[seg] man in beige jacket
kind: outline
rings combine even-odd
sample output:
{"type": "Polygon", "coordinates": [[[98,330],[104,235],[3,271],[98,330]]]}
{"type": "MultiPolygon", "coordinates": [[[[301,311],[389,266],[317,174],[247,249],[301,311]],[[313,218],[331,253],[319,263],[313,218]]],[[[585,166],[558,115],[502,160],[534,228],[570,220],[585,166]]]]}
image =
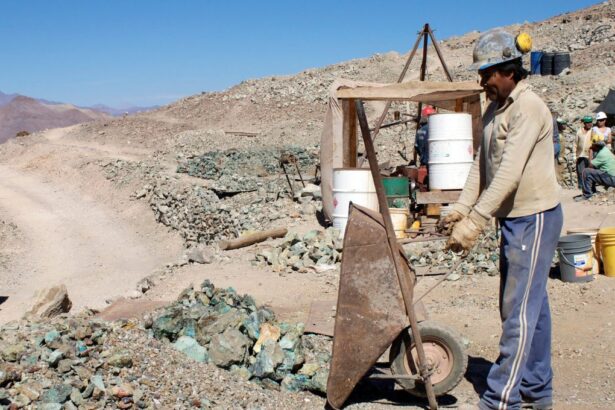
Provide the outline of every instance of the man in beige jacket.
{"type": "Polygon", "coordinates": [[[535,409],[552,409],[551,322],[546,284],[552,260],[563,222],[559,188],[553,163],[554,151],[552,138],[553,124],[551,113],[546,105],[523,80],[527,74],[522,65],[521,54],[529,50],[527,35],[513,36],[502,29],[493,29],[481,35],[474,50],[474,63],[471,68],[478,70],[483,88],[491,102],[483,117],[484,130],[481,145],[462,193],[452,212],[443,221],[452,231],[448,244],[453,251],[469,252],[483,229],[493,217],[498,218],[501,229],[500,264],[500,313],[502,321],[502,334],[499,345],[500,354],[487,376],[487,388],[479,403],[479,409],[517,409],[524,403],[535,409]]]}
{"type": "Polygon", "coordinates": [[[590,152],[592,143],[591,142],[593,119],[591,116],[584,116],[582,119],[583,126],[577,131],[574,145],[576,157],[576,168],[578,180],[578,188],[582,190],[582,177],[584,169],[589,167],[591,157],[590,152]]]}

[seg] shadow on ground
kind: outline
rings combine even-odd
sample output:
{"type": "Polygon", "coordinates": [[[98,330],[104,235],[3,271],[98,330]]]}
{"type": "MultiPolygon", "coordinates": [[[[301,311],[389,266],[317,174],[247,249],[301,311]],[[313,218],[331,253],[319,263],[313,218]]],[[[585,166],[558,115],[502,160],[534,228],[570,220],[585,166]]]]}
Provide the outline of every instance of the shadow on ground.
{"type": "Polygon", "coordinates": [[[493,363],[481,357],[477,357],[469,356],[468,361],[468,367],[466,371],[465,376],[466,380],[471,383],[475,391],[479,396],[483,394],[487,387],[486,381],[488,373],[493,363]]]}
{"type": "MultiPolygon", "coordinates": [[[[393,380],[389,379],[370,379],[368,375],[389,374],[385,366],[377,366],[358,384],[345,404],[346,407],[352,404],[371,403],[375,402],[384,403],[391,406],[410,406],[428,408],[428,403],[426,399],[414,396],[397,386],[393,380]]],[[[470,356],[468,359],[468,367],[464,376],[467,381],[472,384],[475,391],[479,396],[483,394],[487,387],[486,381],[489,370],[493,363],[483,358],[470,356]]],[[[456,407],[459,405],[457,397],[451,394],[447,394],[442,396],[438,397],[438,405],[444,408],[451,407],[456,407]]]]}
{"type": "MultiPolygon", "coordinates": [[[[397,386],[393,380],[389,379],[370,379],[368,375],[389,374],[386,370],[386,366],[382,367],[375,367],[356,387],[344,406],[348,406],[352,404],[369,403],[385,403],[391,406],[411,406],[425,408],[429,408],[427,400],[423,398],[414,396],[397,386]]],[[[455,406],[459,400],[455,396],[447,394],[442,396],[438,397],[438,405],[444,407],[455,406]]]]}

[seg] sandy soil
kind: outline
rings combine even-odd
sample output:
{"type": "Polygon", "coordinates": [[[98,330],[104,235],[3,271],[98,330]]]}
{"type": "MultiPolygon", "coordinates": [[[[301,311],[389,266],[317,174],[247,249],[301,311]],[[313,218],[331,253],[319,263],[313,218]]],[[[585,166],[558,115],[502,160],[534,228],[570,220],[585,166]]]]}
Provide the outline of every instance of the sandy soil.
{"type": "MultiPolygon", "coordinates": [[[[134,293],[136,283],[169,261],[177,259],[183,247],[179,238],[156,225],[146,205],[114,199],[114,195],[103,182],[73,168],[72,157],[65,158],[65,163],[55,161],[57,155],[70,147],[77,161],[84,162],[88,155],[99,158],[107,156],[93,144],[74,146],[69,143],[61,144],[51,142],[37,145],[35,149],[0,166],[0,217],[19,227],[22,249],[13,251],[11,260],[5,268],[0,270],[1,296],[9,298],[1,305],[0,323],[20,317],[30,305],[32,296],[36,290],[62,283],[66,284],[75,310],[105,307],[107,299],[134,293]],[[48,172],[48,167],[53,168],[53,172],[48,172]]],[[[52,130],[48,135],[51,141],[60,140],[65,130],[52,130]]]]}
{"type": "MultiPolygon", "coordinates": [[[[156,223],[146,205],[138,201],[127,200],[130,192],[119,190],[99,175],[99,168],[92,165],[94,160],[116,158],[139,159],[144,153],[137,148],[70,140],[64,131],[53,130],[35,144],[25,147],[21,153],[6,159],[0,166],[0,218],[18,227],[20,236],[13,244],[12,259],[0,268],[0,278],[3,284],[1,295],[9,298],[0,307],[0,322],[19,317],[26,308],[35,289],[61,283],[66,284],[77,311],[85,306],[99,308],[106,306],[105,300],[131,295],[138,280],[178,259],[183,249],[179,238],[156,223]]],[[[558,408],[610,408],[615,407],[615,396],[611,384],[615,376],[615,360],[609,349],[615,339],[615,332],[610,314],[615,305],[612,295],[615,290],[615,281],[604,277],[587,284],[566,284],[554,279],[549,282],[553,315],[553,361],[558,408]]],[[[270,305],[282,319],[306,321],[312,301],[334,301],[337,290],[336,275],[314,273],[281,275],[266,268],[252,266],[251,261],[259,245],[247,248],[223,253],[223,261],[208,265],[186,265],[177,269],[138,301],[125,301],[120,316],[142,312],[174,299],[186,286],[210,279],[218,286],[232,286],[242,293],[252,294],[258,303],[270,305]]],[[[432,318],[455,329],[469,341],[470,368],[460,386],[443,399],[443,404],[473,403],[484,388],[484,378],[490,364],[497,356],[497,345],[500,328],[497,306],[498,277],[466,276],[455,282],[445,282],[425,299],[432,318]]],[[[575,202],[571,199],[577,192],[563,191],[565,229],[582,227],[615,226],[615,210],[608,207],[575,202]]],[[[387,408],[401,404],[411,407],[424,404],[381,383],[362,386],[352,398],[353,407],[387,408]]],[[[418,284],[417,293],[429,287],[438,278],[425,278],[418,284]]],[[[291,229],[304,231],[315,226],[316,220],[291,229]]]]}

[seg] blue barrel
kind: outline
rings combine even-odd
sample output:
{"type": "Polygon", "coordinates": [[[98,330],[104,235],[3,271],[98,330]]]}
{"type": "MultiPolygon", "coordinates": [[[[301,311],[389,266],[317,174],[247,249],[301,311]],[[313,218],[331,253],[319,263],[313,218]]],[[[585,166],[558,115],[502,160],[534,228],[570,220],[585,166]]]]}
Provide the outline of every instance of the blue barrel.
{"type": "Polygon", "coordinates": [[[543,51],[532,51],[530,55],[530,65],[531,69],[530,71],[532,75],[541,75],[541,63],[543,55],[543,51]]]}

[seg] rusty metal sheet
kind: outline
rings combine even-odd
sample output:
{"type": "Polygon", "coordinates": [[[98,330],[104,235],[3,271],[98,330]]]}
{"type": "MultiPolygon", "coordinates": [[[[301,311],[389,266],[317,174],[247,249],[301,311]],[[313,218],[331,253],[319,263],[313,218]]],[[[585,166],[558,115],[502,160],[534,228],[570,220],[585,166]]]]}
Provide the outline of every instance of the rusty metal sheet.
{"type": "Polygon", "coordinates": [[[333,351],[327,388],[327,401],[335,408],[341,407],[359,381],[385,351],[400,332],[409,325],[405,307],[393,259],[381,215],[360,206],[352,205],[350,211],[345,235],[334,334],[333,351]]]}
{"type": "Polygon", "coordinates": [[[333,337],[334,333],[334,329],[336,310],[337,300],[320,300],[311,302],[307,319],[305,322],[305,333],[312,333],[324,335],[333,337]]]}

